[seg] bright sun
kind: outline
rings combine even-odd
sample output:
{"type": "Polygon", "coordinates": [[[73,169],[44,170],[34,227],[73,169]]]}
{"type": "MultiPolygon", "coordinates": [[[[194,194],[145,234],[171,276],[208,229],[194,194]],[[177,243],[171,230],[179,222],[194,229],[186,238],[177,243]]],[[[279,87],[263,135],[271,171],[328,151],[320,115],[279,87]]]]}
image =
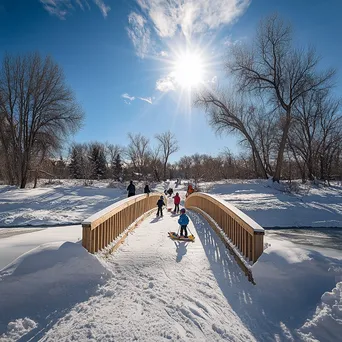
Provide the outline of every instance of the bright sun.
{"type": "Polygon", "coordinates": [[[175,69],[174,71],[176,80],[179,85],[184,88],[191,88],[195,87],[199,85],[203,82],[204,71],[204,67],[201,59],[199,54],[188,52],[179,56],[175,62],[175,69]]]}

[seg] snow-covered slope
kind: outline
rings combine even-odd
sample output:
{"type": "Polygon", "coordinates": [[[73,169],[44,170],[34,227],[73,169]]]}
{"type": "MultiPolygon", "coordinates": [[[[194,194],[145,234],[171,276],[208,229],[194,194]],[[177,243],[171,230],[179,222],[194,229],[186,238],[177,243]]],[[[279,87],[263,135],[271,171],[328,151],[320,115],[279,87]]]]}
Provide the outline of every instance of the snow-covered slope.
{"type": "Polygon", "coordinates": [[[10,226],[15,227],[29,225],[42,225],[49,226],[59,224],[72,224],[79,223],[84,219],[94,213],[127,196],[125,185],[114,188],[108,188],[108,182],[95,182],[92,186],[86,187],[80,182],[63,181],[60,185],[47,185],[34,189],[18,189],[14,187],[4,186],[0,186],[0,226],[10,226]]]}
{"type": "Polygon", "coordinates": [[[204,183],[200,184],[202,190],[218,196],[223,200],[232,204],[249,216],[263,227],[342,227],[342,186],[335,185],[330,187],[303,185],[296,183],[298,192],[294,193],[283,192],[275,188],[270,182],[262,180],[231,180],[231,181],[211,183],[204,183]]]}

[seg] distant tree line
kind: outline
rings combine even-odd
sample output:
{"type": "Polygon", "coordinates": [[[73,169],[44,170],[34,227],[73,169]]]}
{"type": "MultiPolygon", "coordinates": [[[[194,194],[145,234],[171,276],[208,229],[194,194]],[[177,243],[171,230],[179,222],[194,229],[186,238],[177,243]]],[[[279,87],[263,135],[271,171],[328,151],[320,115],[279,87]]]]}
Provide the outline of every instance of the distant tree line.
{"type": "Polygon", "coordinates": [[[169,177],[169,157],[178,150],[178,143],[173,134],[169,131],[155,136],[155,145],[151,146],[150,139],[140,134],[128,134],[129,144],[125,147],[117,145],[94,142],[86,144],[74,144],[70,147],[68,169],[71,178],[90,180],[108,178],[117,181],[130,179],[145,180],[149,179],[159,181],[164,180],[169,177]]]}

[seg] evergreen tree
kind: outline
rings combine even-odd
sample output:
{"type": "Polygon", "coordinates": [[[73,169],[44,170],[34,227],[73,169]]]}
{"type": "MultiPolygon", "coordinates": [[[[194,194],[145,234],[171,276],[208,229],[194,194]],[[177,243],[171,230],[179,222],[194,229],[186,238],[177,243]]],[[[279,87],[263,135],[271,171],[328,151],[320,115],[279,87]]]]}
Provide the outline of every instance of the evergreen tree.
{"type": "Polygon", "coordinates": [[[73,145],[71,148],[70,154],[70,158],[69,169],[70,177],[76,179],[81,179],[83,174],[82,172],[83,158],[82,154],[82,150],[79,145],[73,145]]]}
{"type": "Polygon", "coordinates": [[[122,175],[122,164],[120,154],[119,152],[111,162],[112,170],[113,179],[118,181],[122,175]]]}
{"type": "Polygon", "coordinates": [[[91,178],[94,179],[101,179],[105,178],[107,165],[104,148],[101,144],[96,143],[92,144],[91,144],[88,158],[91,165],[91,178]]]}

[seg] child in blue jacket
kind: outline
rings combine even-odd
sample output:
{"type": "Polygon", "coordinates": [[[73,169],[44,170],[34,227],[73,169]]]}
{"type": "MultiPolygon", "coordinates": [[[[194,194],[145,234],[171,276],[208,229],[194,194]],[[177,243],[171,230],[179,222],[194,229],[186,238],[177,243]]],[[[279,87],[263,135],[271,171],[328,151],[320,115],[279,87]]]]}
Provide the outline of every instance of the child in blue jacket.
{"type": "Polygon", "coordinates": [[[187,226],[189,223],[189,219],[187,215],[185,213],[186,211],[183,207],[180,211],[181,214],[179,218],[178,223],[181,227],[180,236],[184,236],[186,239],[188,237],[187,230],[187,226]],[[183,234],[184,231],[184,235],[183,234]]]}

